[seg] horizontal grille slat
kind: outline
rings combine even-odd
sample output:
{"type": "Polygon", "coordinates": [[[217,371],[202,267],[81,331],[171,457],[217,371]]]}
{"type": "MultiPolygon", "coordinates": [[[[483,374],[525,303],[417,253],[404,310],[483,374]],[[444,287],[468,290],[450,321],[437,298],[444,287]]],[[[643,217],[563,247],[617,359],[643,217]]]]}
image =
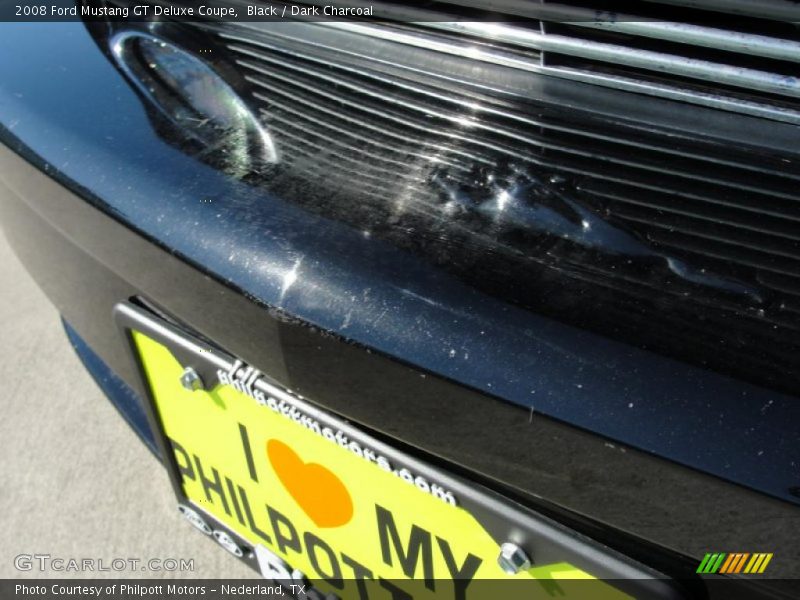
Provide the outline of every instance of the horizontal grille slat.
{"type": "Polygon", "coordinates": [[[660,0],[644,0],[647,2],[680,6],[689,8],[710,10],[725,14],[741,15],[759,18],[786,21],[796,20],[798,16],[797,3],[793,0],[660,0]]]}

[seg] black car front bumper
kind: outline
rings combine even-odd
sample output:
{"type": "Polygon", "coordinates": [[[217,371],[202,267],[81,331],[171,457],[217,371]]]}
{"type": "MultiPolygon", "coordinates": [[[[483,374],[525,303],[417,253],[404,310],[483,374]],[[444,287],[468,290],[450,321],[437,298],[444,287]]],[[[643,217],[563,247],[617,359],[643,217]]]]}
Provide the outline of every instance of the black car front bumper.
{"type": "MultiPolygon", "coordinates": [[[[753,465],[726,459],[720,447],[764,444],[783,461],[796,452],[797,403],[792,399],[557,323],[483,294],[403,251],[239,182],[162,142],[138,98],[80,25],[29,26],[2,41],[29,58],[25,67],[5,61],[0,111],[3,129],[0,168],[4,185],[2,215],[6,235],[23,262],[75,331],[120,380],[137,389],[139,382],[110,316],[115,304],[131,300],[246,360],[289,388],[417,455],[487,485],[653,567],[688,581],[705,551],[746,548],[774,552],[773,577],[795,577],[800,550],[790,524],[797,519],[797,501],[786,491],[782,500],[731,482],[759,476],[753,465]],[[728,421],[717,423],[716,408],[736,397],[728,421]],[[752,438],[737,438],[742,428],[752,428],[752,438]]],[[[764,580],[765,590],[782,582],[764,580]]]]}

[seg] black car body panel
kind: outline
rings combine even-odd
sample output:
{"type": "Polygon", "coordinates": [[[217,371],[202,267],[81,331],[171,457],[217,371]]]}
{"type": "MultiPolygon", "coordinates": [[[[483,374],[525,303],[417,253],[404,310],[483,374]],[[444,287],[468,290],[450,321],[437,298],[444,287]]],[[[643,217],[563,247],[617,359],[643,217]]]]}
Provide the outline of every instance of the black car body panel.
{"type": "MultiPolygon", "coordinates": [[[[139,383],[111,318],[113,305],[131,299],[257,366],[281,384],[409,450],[512,496],[611,546],[673,576],[689,579],[702,555],[710,549],[767,549],[775,554],[771,577],[797,578],[800,550],[795,529],[800,501],[800,412],[793,340],[785,331],[775,349],[737,324],[755,318],[748,313],[760,292],[736,273],[696,282],[700,272],[663,268],[663,254],[600,217],[595,224],[617,248],[611,252],[592,241],[563,248],[545,236],[552,264],[525,264],[519,249],[532,242],[508,231],[476,230],[475,216],[456,213],[398,221],[364,200],[364,190],[312,157],[253,179],[232,171],[231,165],[190,147],[166,125],[102,45],[114,36],[73,23],[1,26],[0,54],[24,56],[26,60],[0,60],[0,167],[3,227],[12,246],[76,333],[120,379],[136,389],[139,383]],[[586,305],[611,306],[619,297],[595,295],[572,274],[594,261],[613,269],[625,244],[644,270],[660,273],[650,285],[678,286],[678,298],[657,299],[630,321],[613,312],[593,316],[586,305]],[[682,334],[657,349],[635,330],[661,309],[665,320],[654,325],[657,337],[694,310],[719,298],[745,307],[722,319],[712,307],[692,326],[703,343],[690,347],[682,334]],[[727,370],[708,358],[716,334],[723,342],[727,370]],[[769,363],[773,350],[784,361],[777,373],[751,368],[746,362],[769,363]],[[570,292],[583,301],[565,304],[570,292]],[[703,302],[684,306],[682,296],[703,302]]],[[[741,150],[730,140],[712,143],[771,162],[781,149],[797,155],[797,128],[655,101],[647,104],[652,120],[683,118],[683,136],[692,137],[691,127],[748,138],[741,150]]],[[[568,225],[583,214],[581,182],[564,184],[553,170],[526,171],[526,181],[550,181],[548,201],[572,207],[568,225]]],[[[621,92],[593,91],[592,105],[607,120],[633,99],[621,92]]],[[[553,89],[535,91],[562,107],[569,92],[576,112],[586,90],[560,85],[553,89]]],[[[390,181],[370,194],[397,199],[401,184],[390,181]]],[[[466,196],[465,205],[479,205],[482,187],[454,190],[466,196]]],[[[441,190],[449,175],[438,170],[426,181],[441,190]]],[[[519,103],[518,93],[495,91],[503,104],[519,103]]],[[[496,72],[496,79],[512,89],[511,74],[496,72]]],[[[293,150],[288,135],[280,140],[287,154],[293,150]]],[[[501,176],[513,179],[514,169],[506,163],[501,176]]],[[[763,580],[766,591],[780,582],[763,580]]]]}

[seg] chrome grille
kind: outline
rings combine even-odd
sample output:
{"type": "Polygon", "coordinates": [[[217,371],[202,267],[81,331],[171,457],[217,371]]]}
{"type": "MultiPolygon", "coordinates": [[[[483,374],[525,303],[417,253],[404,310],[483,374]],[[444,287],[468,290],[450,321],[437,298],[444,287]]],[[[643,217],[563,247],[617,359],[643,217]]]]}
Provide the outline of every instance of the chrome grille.
{"type": "MultiPolygon", "coordinates": [[[[224,28],[218,33],[244,80],[252,86],[252,98],[283,154],[284,165],[302,175],[305,186],[317,182],[331,193],[331,203],[319,211],[357,222],[352,213],[384,211],[386,222],[397,223],[405,237],[398,243],[429,249],[437,243],[423,237],[422,227],[402,225],[409,216],[436,231],[461,231],[475,250],[494,255],[503,250],[536,266],[617,296],[606,308],[605,319],[620,322],[638,313],[666,346],[680,347],[692,338],[699,353],[714,353],[721,363],[737,364],[732,355],[754,346],[769,353],[750,352],[749,365],[763,377],[778,378],[799,355],[795,344],[800,325],[800,171],[797,156],[733,146],[680,131],[657,130],[633,120],[626,123],[587,111],[562,111],[529,100],[500,100],[494,92],[461,83],[454,72],[420,69],[393,55],[421,32],[408,25],[349,25],[335,28],[338,42],[327,44],[308,31],[331,31],[331,24],[304,24],[304,33],[263,25],[224,28]],[[629,271],[601,261],[577,262],[505,242],[495,230],[447,211],[451,201],[434,182],[443,172],[455,186],[469,187],[483,172],[503,163],[529,165],[532,170],[566,186],[595,217],[633,235],[660,257],[672,257],[671,285],[645,269],[629,271]],[[361,47],[365,35],[389,49],[381,57],[361,47]],[[652,302],[671,306],[664,316],[652,311],[652,302]],[[720,329],[731,335],[726,347],[718,348],[720,329]],[[697,322],[698,307],[712,311],[697,322]]],[[[534,277],[526,266],[521,275],[534,277]]]]}

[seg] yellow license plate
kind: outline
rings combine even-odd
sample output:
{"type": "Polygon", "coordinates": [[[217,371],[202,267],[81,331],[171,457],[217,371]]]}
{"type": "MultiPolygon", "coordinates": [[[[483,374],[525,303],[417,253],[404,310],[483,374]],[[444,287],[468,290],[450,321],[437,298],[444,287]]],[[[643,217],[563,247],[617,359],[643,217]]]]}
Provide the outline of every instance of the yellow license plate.
{"type": "MultiPolygon", "coordinates": [[[[511,576],[498,565],[499,546],[506,540],[493,538],[466,502],[464,487],[437,477],[436,471],[363,434],[358,436],[351,425],[326,413],[293,394],[263,381],[259,374],[239,361],[217,369],[212,389],[186,390],[181,381],[184,368],[167,346],[135,330],[131,333],[167,444],[174,452],[178,488],[198,514],[211,516],[238,536],[240,544],[254,554],[263,576],[300,585],[311,583],[319,598],[330,592],[342,598],[433,598],[462,599],[497,597],[481,581],[515,580],[514,596],[536,598],[584,598],[588,588],[578,586],[572,595],[569,586],[593,576],[566,561],[537,562],[511,576]]],[[[596,579],[590,589],[592,598],[618,599],[632,597],[596,579]]]]}

